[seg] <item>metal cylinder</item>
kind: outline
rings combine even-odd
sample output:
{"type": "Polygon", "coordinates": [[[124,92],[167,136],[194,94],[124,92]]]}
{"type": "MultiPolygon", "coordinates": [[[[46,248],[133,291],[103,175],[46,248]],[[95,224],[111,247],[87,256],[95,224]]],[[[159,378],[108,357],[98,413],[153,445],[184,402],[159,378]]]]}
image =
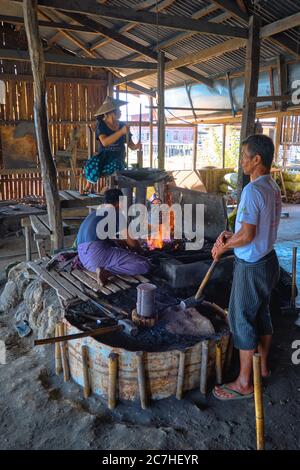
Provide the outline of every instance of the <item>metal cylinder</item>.
{"type": "Polygon", "coordinates": [[[136,307],[138,315],[146,317],[151,317],[155,315],[155,292],[157,288],[154,284],[148,283],[141,283],[137,288],[137,302],[136,307]]]}

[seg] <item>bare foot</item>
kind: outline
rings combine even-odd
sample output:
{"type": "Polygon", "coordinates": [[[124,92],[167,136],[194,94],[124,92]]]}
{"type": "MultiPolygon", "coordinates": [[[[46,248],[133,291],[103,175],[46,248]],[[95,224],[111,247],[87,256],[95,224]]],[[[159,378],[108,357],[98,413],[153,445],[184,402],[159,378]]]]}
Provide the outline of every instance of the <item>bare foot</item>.
{"type": "Polygon", "coordinates": [[[97,280],[98,285],[102,287],[106,284],[105,283],[111,275],[112,274],[102,268],[97,268],[96,272],[97,280]]]}

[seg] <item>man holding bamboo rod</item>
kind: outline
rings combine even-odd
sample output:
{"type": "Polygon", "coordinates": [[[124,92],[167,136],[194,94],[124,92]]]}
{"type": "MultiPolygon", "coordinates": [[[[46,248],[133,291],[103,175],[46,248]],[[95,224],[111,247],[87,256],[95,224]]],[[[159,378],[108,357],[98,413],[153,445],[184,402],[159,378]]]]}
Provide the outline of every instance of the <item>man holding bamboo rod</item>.
{"type": "Polygon", "coordinates": [[[235,258],[235,266],[229,306],[229,321],[235,347],[240,350],[240,373],[236,380],[231,383],[216,386],[213,391],[215,397],[223,401],[249,398],[253,397],[253,384],[252,373],[253,355],[257,350],[261,355],[261,371],[262,377],[268,377],[270,373],[267,362],[273,331],[269,308],[271,292],[279,280],[279,263],[273,247],[276,240],[281,211],[281,190],[269,174],[274,154],[274,144],[268,136],[262,134],[250,136],[243,142],[241,164],[245,175],[250,175],[250,182],[243,190],[237,214],[234,234],[226,231],[220,234],[212,250],[213,260],[217,260],[227,251],[234,248],[235,258]]]}

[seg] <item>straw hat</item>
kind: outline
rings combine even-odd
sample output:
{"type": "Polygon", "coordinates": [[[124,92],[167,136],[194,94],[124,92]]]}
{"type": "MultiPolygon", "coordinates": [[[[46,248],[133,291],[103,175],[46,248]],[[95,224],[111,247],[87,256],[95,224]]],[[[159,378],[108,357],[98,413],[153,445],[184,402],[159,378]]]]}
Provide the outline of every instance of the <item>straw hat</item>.
{"type": "Polygon", "coordinates": [[[95,116],[97,116],[105,114],[114,110],[126,104],[127,104],[127,102],[107,96],[102,104],[99,108],[94,115],[95,116]]]}

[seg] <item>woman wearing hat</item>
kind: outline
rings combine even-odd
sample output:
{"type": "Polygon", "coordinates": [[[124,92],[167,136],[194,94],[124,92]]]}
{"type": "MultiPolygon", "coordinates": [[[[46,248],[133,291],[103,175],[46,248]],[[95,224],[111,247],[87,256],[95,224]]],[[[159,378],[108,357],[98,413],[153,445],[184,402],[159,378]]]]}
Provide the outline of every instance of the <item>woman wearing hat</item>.
{"type": "Polygon", "coordinates": [[[87,183],[83,193],[89,193],[91,185],[96,183],[101,176],[108,176],[116,171],[120,171],[126,169],[125,156],[125,142],[131,150],[138,150],[141,143],[133,144],[129,127],[124,123],[119,121],[121,115],[120,106],[127,104],[127,102],[107,97],[100,108],[97,111],[95,115],[97,117],[96,136],[100,143],[100,149],[98,154],[91,157],[87,162],[84,169],[87,183]]]}

